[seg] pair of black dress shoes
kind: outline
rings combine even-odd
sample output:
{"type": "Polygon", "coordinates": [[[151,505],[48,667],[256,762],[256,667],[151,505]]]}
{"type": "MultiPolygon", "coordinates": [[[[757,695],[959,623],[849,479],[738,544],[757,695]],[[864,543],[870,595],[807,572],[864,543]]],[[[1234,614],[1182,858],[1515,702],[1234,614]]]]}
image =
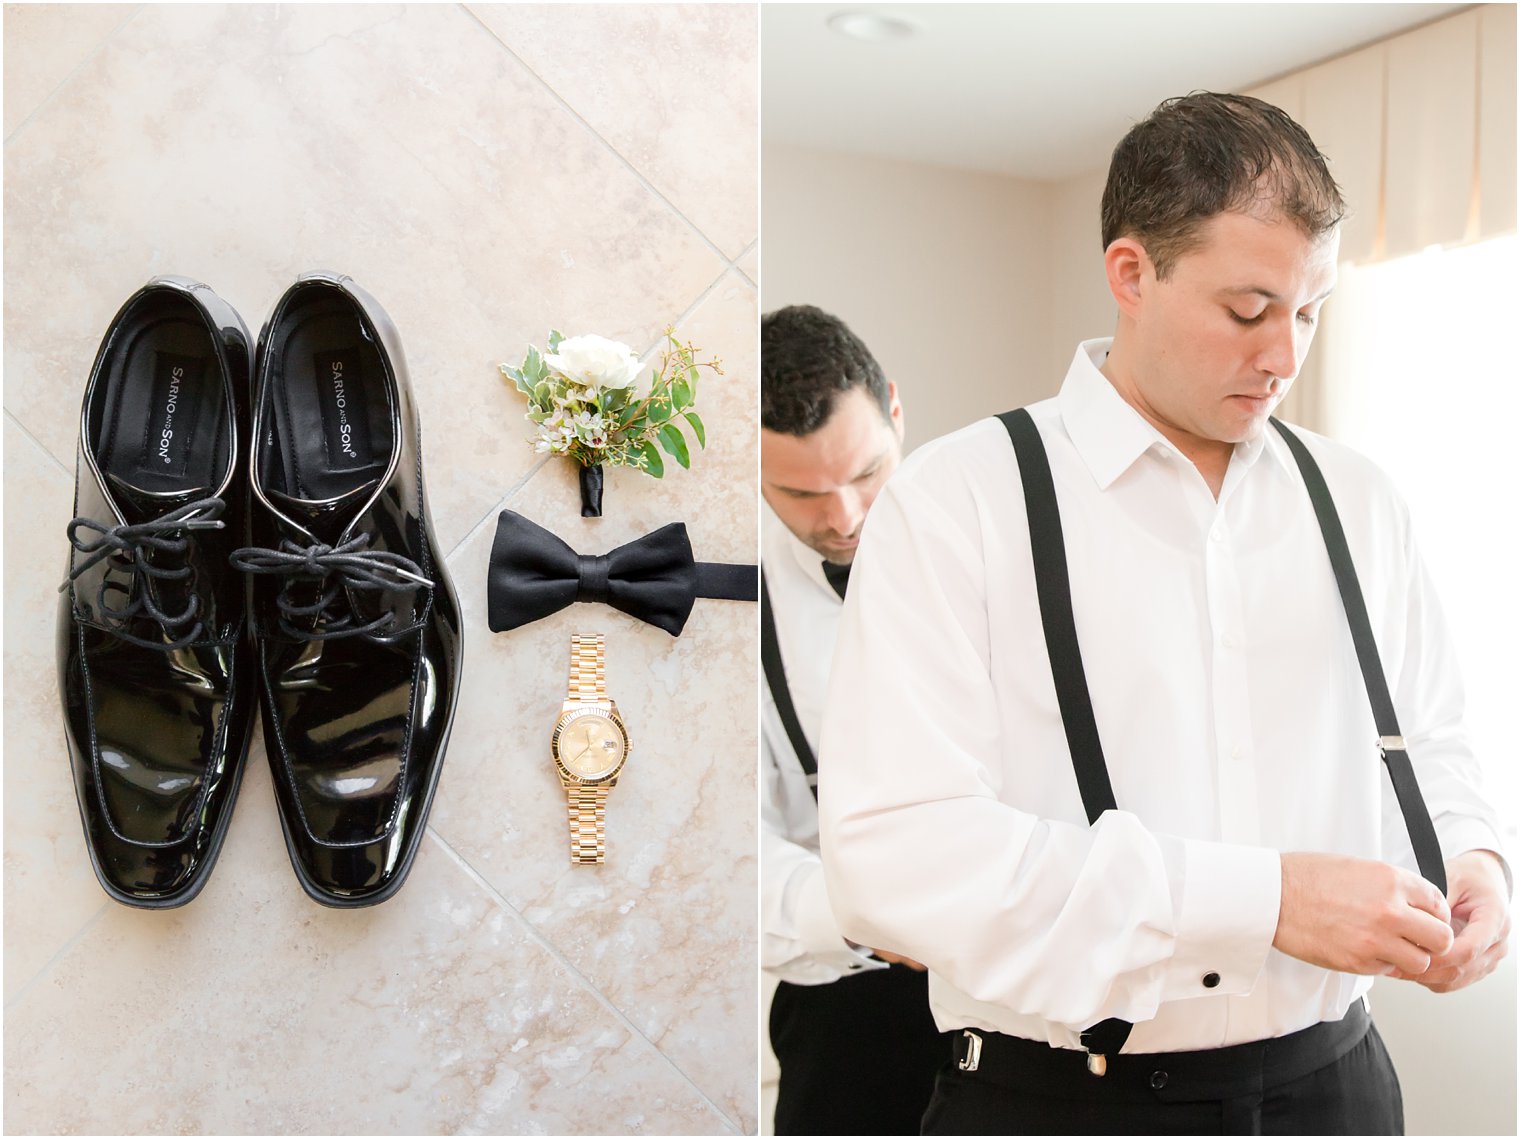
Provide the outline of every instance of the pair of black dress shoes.
{"type": "Polygon", "coordinates": [[[102,342],[83,400],[69,569],[57,622],[60,684],[78,801],[96,874],[110,897],[133,906],[168,908],[190,901],[205,884],[227,830],[251,736],[256,692],[262,697],[264,732],[287,847],[302,887],[319,903],[353,907],[381,902],[399,890],[416,854],[439,776],[459,691],[461,624],[457,599],[436,544],[424,496],[418,423],[400,339],[384,310],[346,276],[318,273],[301,277],[276,304],[254,351],[238,313],[203,284],[179,277],[157,277],[124,303],[102,342]]]}

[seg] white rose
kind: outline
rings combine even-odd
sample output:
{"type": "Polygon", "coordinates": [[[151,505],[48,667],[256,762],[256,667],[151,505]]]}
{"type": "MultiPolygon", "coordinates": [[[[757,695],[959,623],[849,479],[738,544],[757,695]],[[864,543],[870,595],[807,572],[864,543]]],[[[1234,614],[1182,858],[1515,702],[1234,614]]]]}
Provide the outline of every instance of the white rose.
{"type": "Polygon", "coordinates": [[[640,369],[637,357],[627,345],[592,334],[561,339],[557,352],[547,354],[543,357],[548,366],[576,384],[596,392],[608,389],[622,389],[630,387],[636,379],[640,369]]]}

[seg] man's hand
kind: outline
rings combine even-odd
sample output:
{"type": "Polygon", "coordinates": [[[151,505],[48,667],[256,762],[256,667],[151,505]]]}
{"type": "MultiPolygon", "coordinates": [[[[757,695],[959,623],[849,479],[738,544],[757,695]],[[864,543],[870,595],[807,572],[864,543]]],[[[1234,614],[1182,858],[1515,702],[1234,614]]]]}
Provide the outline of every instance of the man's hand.
{"type": "Polygon", "coordinates": [[[1397,971],[1390,976],[1417,982],[1438,993],[1458,991],[1490,974],[1507,954],[1511,920],[1507,883],[1497,855],[1488,850],[1474,850],[1447,861],[1448,890],[1455,940],[1449,950],[1433,957],[1427,970],[1416,973],[1397,971]]]}
{"type": "Polygon", "coordinates": [[[1281,856],[1282,886],[1279,918],[1273,946],[1288,955],[1324,968],[1364,975],[1421,975],[1452,949],[1454,939],[1447,902],[1434,885],[1414,873],[1380,862],[1340,855],[1287,852],[1281,856]]]}
{"type": "Polygon", "coordinates": [[[925,972],[927,967],[910,958],[879,949],[874,949],[870,952],[880,959],[892,964],[902,964],[915,971],[925,972]]]}

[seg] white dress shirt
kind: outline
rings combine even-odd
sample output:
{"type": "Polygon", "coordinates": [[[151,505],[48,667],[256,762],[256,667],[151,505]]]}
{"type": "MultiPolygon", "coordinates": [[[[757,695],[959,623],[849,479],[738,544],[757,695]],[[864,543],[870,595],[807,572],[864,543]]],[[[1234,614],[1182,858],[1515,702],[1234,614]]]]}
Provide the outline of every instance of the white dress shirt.
{"type": "MultiPolygon", "coordinates": [[[[829,890],[845,934],[929,965],[931,1005],[941,1030],[974,1026],[1077,1049],[1079,1031],[1109,1016],[1137,1022],[1125,1052],[1205,1049],[1281,1035],[1343,1015],[1372,979],[1319,969],[1271,949],[1280,904],[1280,851],[1338,852],[1415,866],[1403,822],[1375,745],[1377,733],[1327,554],[1300,473],[1275,430],[1235,447],[1217,503],[1196,468],[1120,397],[1100,372],[1110,341],[1081,344],[1058,396],[1029,408],[1049,454],[1064,531],[1078,638],[1118,808],[1088,827],[1064,735],[1038,610],[1020,473],[1005,427],[988,419],[920,448],[889,481],[868,517],[838,635],[820,760],[822,839],[829,890]]],[[[1413,544],[1406,508],[1380,470],[1345,446],[1300,430],[1324,472],[1344,523],[1404,735],[1446,858],[1477,847],[1500,851],[1499,823],[1479,792],[1479,770],[1462,734],[1462,689],[1438,605],[1413,544]]]]}
{"type": "MultiPolygon", "coordinates": [[[[762,966],[783,980],[799,984],[820,984],[885,964],[850,946],[841,933],[830,905],[818,854],[818,811],[808,780],[787,736],[768,685],[763,685],[762,726],[761,845],[762,966]]],[[[834,639],[843,605],[823,574],[821,557],[797,539],[768,508],[762,508],[762,561],[788,684],[800,724],[816,755],[834,639]]]]}

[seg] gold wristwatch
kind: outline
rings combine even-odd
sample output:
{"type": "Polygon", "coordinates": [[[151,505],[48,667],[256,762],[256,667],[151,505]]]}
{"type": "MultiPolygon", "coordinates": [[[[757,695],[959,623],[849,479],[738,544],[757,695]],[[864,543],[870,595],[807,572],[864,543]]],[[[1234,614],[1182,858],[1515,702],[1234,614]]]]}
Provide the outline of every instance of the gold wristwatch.
{"type": "Polygon", "coordinates": [[[605,639],[603,635],[572,635],[569,692],[551,737],[551,753],[568,797],[571,863],[598,864],[605,862],[605,802],[631,750],[631,743],[615,703],[607,697],[605,679],[605,639]]]}

